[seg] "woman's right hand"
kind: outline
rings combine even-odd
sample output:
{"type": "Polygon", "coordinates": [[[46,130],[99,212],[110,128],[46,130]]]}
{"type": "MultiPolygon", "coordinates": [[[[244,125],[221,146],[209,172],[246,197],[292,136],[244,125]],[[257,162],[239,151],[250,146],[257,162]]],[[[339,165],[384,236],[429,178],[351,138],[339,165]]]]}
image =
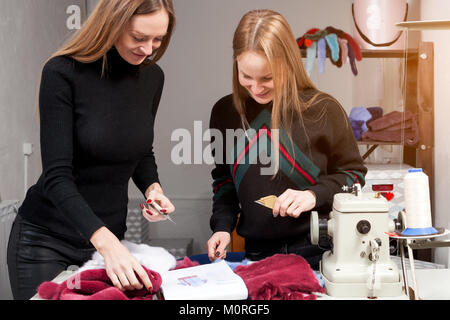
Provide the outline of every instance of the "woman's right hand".
{"type": "Polygon", "coordinates": [[[99,253],[103,256],[105,263],[107,275],[111,280],[114,286],[123,291],[127,290],[142,289],[144,285],[149,292],[152,288],[152,284],[147,273],[138,261],[110,230],[105,227],[102,227],[93,234],[90,240],[99,253]],[[137,279],[136,275],[138,275],[141,281],[137,279]]]}
{"type": "Polygon", "coordinates": [[[229,232],[224,232],[220,231],[222,232],[217,232],[213,234],[209,240],[208,239],[207,243],[208,256],[211,262],[217,259],[225,259],[226,255],[226,249],[229,244],[231,240],[231,237],[229,232]]]}

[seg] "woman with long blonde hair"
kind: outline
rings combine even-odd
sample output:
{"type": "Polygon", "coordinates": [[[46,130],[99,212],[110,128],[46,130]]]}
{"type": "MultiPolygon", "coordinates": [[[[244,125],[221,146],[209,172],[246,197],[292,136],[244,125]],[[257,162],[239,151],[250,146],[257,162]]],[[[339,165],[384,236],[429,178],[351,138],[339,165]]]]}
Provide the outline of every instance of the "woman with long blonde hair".
{"type": "Polygon", "coordinates": [[[358,182],[364,185],[364,176],[366,172],[345,112],[336,99],[325,93],[318,91],[305,72],[299,49],[290,26],[282,15],[271,10],[253,10],[243,16],[235,32],[233,42],[233,93],[219,100],[214,106],[211,114],[210,127],[220,130],[225,137],[229,129],[245,131],[234,143],[227,142],[221,154],[231,161],[216,157],[216,164],[212,172],[214,192],[212,217],[210,223],[213,233],[207,243],[208,255],[211,260],[225,257],[232,231],[237,226],[237,233],[244,237],[246,257],[252,260],[259,260],[277,253],[293,253],[301,255],[316,269],[321,258],[322,249],[312,245],[309,240],[309,212],[315,210],[322,214],[328,214],[331,208],[333,196],[342,190],[342,186],[358,182]],[[260,199],[270,202],[270,195],[277,198],[272,204],[266,204],[272,209],[255,202],[260,199]],[[269,171],[263,156],[271,158],[269,171]]]}
{"type": "Polygon", "coordinates": [[[154,123],[164,84],[164,73],[156,63],[162,57],[168,46],[175,26],[175,16],[172,0],[101,0],[80,30],[46,62],[42,72],[39,99],[39,107],[42,163],[43,171],[37,183],[30,188],[15,220],[8,245],[8,268],[14,299],[27,299],[33,296],[42,282],[51,280],[62,271],[73,265],[79,266],[90,259],[96,250],[103,256],[107,273],[113,284],[121,290],[152,289],[151,279],[145,270],[121,242],[125,235],[128,198],[128,184],[131,177],[144,196],[146,203],[141,205],[143,216],[153,223],[167,218],[146,205],[152,202],[158,203],[164,213],[169,214],[176,209],[164,194],[160,184],[153,149],[154,123]]]}

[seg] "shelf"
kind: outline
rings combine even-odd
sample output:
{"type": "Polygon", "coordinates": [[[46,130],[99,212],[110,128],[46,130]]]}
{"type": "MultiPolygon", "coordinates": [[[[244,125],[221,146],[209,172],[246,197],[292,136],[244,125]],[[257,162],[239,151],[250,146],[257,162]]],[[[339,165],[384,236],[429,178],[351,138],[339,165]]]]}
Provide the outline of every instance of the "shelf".
{"type": "MultiPolygon", "coordinates": [[[[405,51],[403,50],[378,50],[362,49],[361,51],[363,59],[364,58],[404,58],[405,56],[405,51]]],[[[415,49],[409,49],[407,50],[408,56],[411,57],[417,56],[418,52],[418,50],[414,48],[415,49]]],[[[306,49],[300,49],[302,57],[306,59],[306,49]]],[[[326,57],[329,57],[328,53],[326,57]]]]}
{"type": "Polygon", "coordinates": [[[410,21],[399,23],[396,24],[397,27],[412,30],[450,30],[450,20],[430,20],[426,21],[410,21]]]}
{"type": "Polygon", "coordinates": [[[360,145],[365,145],[367,146],[371,145],[371,147],[366,151],[364,155],[362,155],[362,159],[365,160],[376,150],[379,145],[402,145],[402,143],[400,142],[393,142],[375,141],[357,141],[357,144],[360,145]]]}
{"type": "MultiPolygon", "coordinates": [[[[375,50],[363,49],[361,50],[363,58],[404,58],[405,56],[405,50],[375,50]]],[[[417,49],[408,49],[407,52],[409,56],[417,55],[418,51],[417,49]]]]}
{"type": "Polygon", "coordinates": [[[402,143],[400,142],[394,142],[376,141],[357,141],[357,144],[360,145],[402,145],[402,143]]]}

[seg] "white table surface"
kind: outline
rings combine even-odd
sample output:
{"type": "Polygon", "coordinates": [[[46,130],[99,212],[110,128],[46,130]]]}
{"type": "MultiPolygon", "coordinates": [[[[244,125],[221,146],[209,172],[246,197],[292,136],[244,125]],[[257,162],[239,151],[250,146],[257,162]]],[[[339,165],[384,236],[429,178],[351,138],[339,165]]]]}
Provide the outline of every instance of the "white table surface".
{"type": "MultiPolygon", "coordinates": [[[[416,275],[417,287],[419,294],[420,300],[450,300],[450,269],[416,269],[416,275]]],[[[327,295],[318,296],[318,300],[369,300],[365,298],[345,297],[334,298],[327,295]]],[[[73,274],[73,271],[64,271],[56,277],[52,282],[60,283],[64,281],[73,274]]],[[[407,299],[406,295],[404,296],[396,297],[378,298],[381,300],[403,300],[407,299]]],[[[411,274],[410,270],[408,270],[408,285],[412,288],[413,286],[411,274]]],[[[43,300],[37,293],[31,300],[43,300]]]]}

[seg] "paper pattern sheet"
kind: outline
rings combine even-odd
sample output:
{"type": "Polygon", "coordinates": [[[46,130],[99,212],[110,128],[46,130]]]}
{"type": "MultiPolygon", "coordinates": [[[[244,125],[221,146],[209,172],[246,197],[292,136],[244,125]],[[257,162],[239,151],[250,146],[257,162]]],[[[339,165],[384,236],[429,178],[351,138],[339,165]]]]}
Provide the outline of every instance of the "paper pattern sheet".
{"type": "Polygon", "coordinates": [[[225,261],[208,264],[187,268],[170,271],[162,274],[162,284],[161,288],[165,300],[224,300],[231,299],[235,300],[247,298],[248,292],[244,282],[241,278],[232,271],[225,261]]]}

